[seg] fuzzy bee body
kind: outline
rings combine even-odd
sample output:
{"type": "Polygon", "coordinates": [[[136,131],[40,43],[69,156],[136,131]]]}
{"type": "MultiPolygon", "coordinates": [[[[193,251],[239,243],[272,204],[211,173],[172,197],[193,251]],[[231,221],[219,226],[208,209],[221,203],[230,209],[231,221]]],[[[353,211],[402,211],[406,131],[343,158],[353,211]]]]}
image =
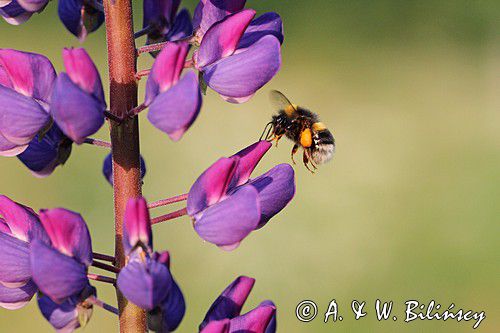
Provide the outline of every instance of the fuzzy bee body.
{"type": "Polygon", "coordinates": [[[266,135],[266,139],[277,143],[282,136],[285,136],[295,143],[291,155],[293,161],[293,156],[297,151],[299,147],[303,147],[303,161],[307,169],[311,170],[308,164],[310,163],[313,168],[316,169],[316,165],[323,164],[331,160],[335,152],[335,141],[333,135],[319,119],[318,115],[306,109],[293,104],[281,93],[277,91],[272,91],[271,95],[271,99],[279,108],[278,114],[273,116],[270,123],[271,127],[266,135]]]}

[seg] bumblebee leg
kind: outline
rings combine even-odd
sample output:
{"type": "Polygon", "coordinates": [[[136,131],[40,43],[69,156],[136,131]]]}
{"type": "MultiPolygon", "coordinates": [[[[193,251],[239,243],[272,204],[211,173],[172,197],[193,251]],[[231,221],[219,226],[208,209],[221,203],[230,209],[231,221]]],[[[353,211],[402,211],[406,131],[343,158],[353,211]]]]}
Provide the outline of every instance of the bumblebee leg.
{"type": "Polygon", "coordinates": [[[277,135],[273,138],[273,140],[277,140],[276,141],[275,145],[277,148],[278,144],[279,141],[283,135],[277,135]]]}
{"type": "Polygon", "coordinates": [[[304,149],[303,156],[303,162],[308,171],[309,171],[314,174],[314,171],[310,169],[308,165],[309,161],[309,159],[305,150],[304,149]]]}
{"type": "Polygon", "coordinates": [[[299,146],[300,145],[295,144],[292,149],[291,154],[291,158],[294,165],[297,163],[294,160],[294,153],[295,155],[298,150],[299,146]]]}

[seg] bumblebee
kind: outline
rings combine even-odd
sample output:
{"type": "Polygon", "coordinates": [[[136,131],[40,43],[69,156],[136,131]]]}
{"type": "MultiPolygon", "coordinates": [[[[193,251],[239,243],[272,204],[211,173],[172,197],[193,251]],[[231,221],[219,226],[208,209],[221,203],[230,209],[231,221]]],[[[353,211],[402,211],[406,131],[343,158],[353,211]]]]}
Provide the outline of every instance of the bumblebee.
{"type": "Polygon", "coordinates": [[[271,142],[276,140],[276,147],[281,137],[285,136],[295,143],[291,152],[291,158],[295,165],[294,156],[301,146],[303,149],[303,163],[308,170],[313,173],[317,169],[317,165],[326,163],[332,159],[335,152],[335,141],[333,136],[324,124],[319,119],[318,115],[306,109],[291,103],[285,95],[278,91],[273,90],[270,95],[271,102],[279,110],[277,115],[273,116],[271,121],[266,126],[260,138],[271,142]],[[311,165],[312,169],[308,166],[311,165]]]}

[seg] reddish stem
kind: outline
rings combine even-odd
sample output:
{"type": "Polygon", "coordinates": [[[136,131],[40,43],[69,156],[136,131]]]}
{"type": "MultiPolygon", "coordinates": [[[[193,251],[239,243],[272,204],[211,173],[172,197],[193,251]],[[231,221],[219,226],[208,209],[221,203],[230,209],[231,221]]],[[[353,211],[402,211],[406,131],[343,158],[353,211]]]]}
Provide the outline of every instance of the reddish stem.
{"type": "Polygon", "coordinates": [[[118,309],[100,300],[96,297],[94,296],[90,296],[86,301],[96,306],[98,306],[114,314],[118,315],[119,313],[118,309]]]}
{"type": "Polygon", "coordinates": [[[151,222],[151,224],[155,224],[166,221],[174,219],[182,216],[187,215],[187,208],[183,208],[183,209],[178,210],[168,214],[162,215],[152,219],[151,222]]]}
{"type": "Polygon", "coordinates": [[[106,261],[113,263],[115,262],[115,258],[112,256],[99,253],[95,252],[93,252],[92,255],[93,255],[93,259],[99,260],[106,261]]]}
{"type": "Polygon", "coordinates": [[[116,279],[114,278],[109,277],[95,274],[89,274],[91,273],[87,274],[87,277],[91,280],[108,283],[113,284],[113,285],[116,284],[116,279]]]}
{"type": "MultiPolygon", "coordinates": [[[[126,116],[128,111],[137,106],[137,82],[135,78],[137,56],[133,28],[132,0],[104,0],[110,88],[110,112],[119,119],[123,119],[122,123],[110,122],[110,132],[112,148],[115,226],[115,251],[116,265],[119,269],[125,265],[125,252],[122,244],[123,230],[123,218],[126,205],[129,199],[139,197],[141,193],[140,164],[139,135],[138,117],[130,118],[126,116]]],[[[145,311],[128,301],[116,287],[119,312],[120,333],[145,332],[147,328],[145,311]]]]}
{"type": "Polygon", "coordinates": [[[93,145],[106,148],[111,148],[111,143],[96,139],[90,138],[86,138],[84,141],[84,143],[93,145]]]}
{"type": "Polygon", "coordinates": [[[138,48],[137,50],[137,54],[139,55],[143,53],[146,53],[158,51],[162,50],[168,43],[170,43],[171,42],[167,41],[165,42],[164,42],[153,44],[143,46],[138,48]]]}
{"type": "Polygon", "coordinates": [[[110,265],[93,260],[91,266],[105,270],[109,272],[115,273],[119,273],[120,272],[120,268],[110,265]]]}
{"type": "Polygon", "coordinates": [[[149,203],[148,206],[149,209],[155,208],[171,204],[187,200],[188,194],[183,194],[181,195],[180,195],[169,198],[164,199],[149,203]]]}
{"type": "Polygon", "coordinates": [[[152,69],[145,69],[147,70],[142,70],[136,73],[135,76],[137,80],[140,80],[142,77],[147,76],[150,74],[151,70],[152,69]]]}

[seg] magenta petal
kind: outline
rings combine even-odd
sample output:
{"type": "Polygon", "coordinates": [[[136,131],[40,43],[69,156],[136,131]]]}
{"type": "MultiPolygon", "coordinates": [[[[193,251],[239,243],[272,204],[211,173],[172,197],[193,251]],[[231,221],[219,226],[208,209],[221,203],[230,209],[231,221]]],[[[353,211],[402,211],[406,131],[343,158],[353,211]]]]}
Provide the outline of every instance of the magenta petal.
{"type": "Polygon", "coordinates": [[[250,146],[233,155],[239,157],[239,162],[236,168],[235,173],[231,182],[230,188],[242,185],[242,184],[246,183],[250,176],[253,171],[266,152],[271,148],[272,144],[264,140],[253,144],[250,146]]]}
{"type": "Polygon", "coordinates": [[[244,8],[246,0],[200,0],[195,10],[193,20],[193,25],[196,31],[197,29],[196,36],[202,37],[209,28],[214,24],[229,15],[238,12],[244,8]]]}
{"type": "Polygon", "coordinates": [[[52,97],[51,112],[53,118],[64,134],[78,144],[82,144],[85,138],[97,132],[104,122],[104,113],[106,105],[83,90],[72,81],[66,73],[61,73],[57,79],[52,97]]]}
{"type": "Polygon", "coordinates": [[[0,133],[4,138],[14,144],[21,145],[25,145],[46,125],[49,120],[49,115],[42,107],[42,106],[33,99],[25,96],[9,88],[0,85],[0,133]]]}
{"type": "Polygon", "coordinates": [[[40,229],[39,221],[37,216],[31,209],[20,204],[3,195],[0,195],[0,216],[3,216],[4,221],[8,226],[13,236],[21,240],[26,241],[30,240],[30,230],[40,229]]]}
{"type": "Polygon", "coordinates": [[[67,48],[63,50],[63,58],[65,67],[68,75],[73,82],[82,89],[96,98],[103,104],[106,104],[105,101],[103,88],[98,70],[87,52],[83,48],[67,49],[67,48]]]}
{"type": "Polygon", "coordinates": [[[234,333],[241,332],[265,333],[267,328],[274,316],[276,309],[274,306],[263,305],[259,305],[258,307],[251,311],[241,316],[235,318],[231,320],[230,332],[234,333]]]}
{"type": "Polygon", "coordinates": [[[210,321],[216,321],[228,318],[229,319],[233,318],[239,315],[243,306],[251,291],[255,283],[255,279],[244,276],[240,276],[228,286],[214,302],[208,311],[200,327],[200,329],[204,328],[210,321]]]}
{"type": "Polygon", "coordinates": [[[159,94],[154,100],[149,108],[148,119],[155,127],[168,134],[173,141],[178,141],[195,120],[201,108],[202,98],[197,76],[195,72],[190,71],[175,85],[165,92],[159,94]]]}
{"type": "Polygon", "coordinates": [[[261,206],[261,220],[259,223],[259,228],[265,225],[271,218],[282,210],[292,199],[295,193],[295,188],[294,169],[288,164],[281,164],[276,166],[264,174],[250,181],[249,184],[258,189],[261,206]]]}
{"type": "Polygon", "coordinates": [[[21,287],[15,288],[9,288],[5,286],[0,283],[0,306],[10,310],[18,309],[26,305],[31,299],[36,292],[37,288],[35,284],[31,281],[21,287]]]}
{"type": "Polygon", "coordinates": [[[85,222],[80,214],[61,208],[57,208],[40,211],[40,219],[52,243],[52,246],[67,256],[74,257],[80,262],[86,266],[90,266],[92,259],[92,251],[91,240],[89,232],[85,222]]]}
{"type": "Polygon", "coordinates": [[[239,43],[238,49],[247,48],[261,38],[267,35],[274,35],[282,44],[284,39],[283,34],[283,24],[280,16],[276,13],[272,12],[268,12],[258,17],[252,21],[246,30],[239,43]]]}
{"type": "Polygon", "coordinates": [[[224,247],[227,249],[232,249],[236,246],[257,227],[260,217],[260,205],[257,191],[251,186],[244,186],[234,194],[221,202],[209,207],[197,216],[194,225],[195,230],[201,238],[220,247],[224,247]]]}
{"type": "Polygon", "coordinates": [[[168,269],[165,265],[154,260],[147,258],[147,262],[143,262],[138,257],[128,263],[121,271],[118,276],[117,286],[127,299],[141,308],[149,311],[156,307],[166,298],[172,287],[172,278],[168,269]]]}
{"type": "Polygon", "coordinates": [[[229,333],[230,331],[230,320],[228,319],[223,319],[225,320],[217,321],[213,321],[211,322],[201,330],[200,329],[200,333],[229,333]]]}
{"type": "Polygon", "coordinates": [[[8,23],[12,25],[19,25],[27,21],[31,17],[33,13],[26,11],[15,1],[10,1],[6,0],[8,1],[0,7],[0,16],[8,23]]]}
{"type": "MultiPolygon", "coordinates": [[[[265,333],[275,333],[277,329],[277,322],[276,318],[277,316],[277,309],[276,309],[271,319],[266,328],[265,333]]],[[[272,301],[268,300],[267,300],[260,303],[259,306],[270,306],[276,308],[276,306],[272,301]]]]}
{"type": "Polygon", "coordinates": [[[0,84],[10,88],[26,96],[32,97],[45,103],[49,103],[53,84],[56,76],[53,65],[45,56],[33,53],[29,53],[10,49],[0,49],[0,84]]]}
{"type": "Polygon", "coordinates": [[[31,244],[31,251],[30,255],[32,275],[34,281],[42,292],[56,302],[63,301],[70,296],[77,295],[88,285],[87,270],[85,266],[74,259],[63,254],[35,239],[31,244]]]}
{"type": "Polygon", "coordinates": [[[225,195],[235,170],[238,160],[233,158],[221,158],[201,174],[192,186],[189,192],[187,200],[187,211],[190,216],[193,216],[204,209],[220,200],[225,195]]]}
{"type": "Polygon", "coordinates": [[[123,228],[123,245],[126,250],[127,254],[129,254],[131,250],[137,246],[143,246],[148,247],[151,251],[152,247],[152,234],[150,216],[146,200],[142,197],[138,198],[131,198],[127,203],[124,217],[123,228]]]}
{"type": "Polygon", "coordinates": [[[269,35],[262,38],[250,47],[237,54],[232,55],[204,68],[204,78],[210,88],[227,97],[245,97],[251,95],[272,79],[279,69],[281,64],[281,53],[279,40],[273,36],[269,35]]]}
{"type": "Polygon", "coordinates": [[[29,244],[12,236],[0,231],[0,283],[10,284],[18,286],[21,286],[31,279],[30,263],[29,244]]]}
{"type": "Polygon", "coordinates": [[[256,12],[250,9],[247,9],[227,17],[223,20],[213,25],[206,33],[202,41],[196,57],[196,64],[197,68],[202,69],[206,66],[220,59],[233,54],[243,33],[254,17],[256,12]]]}
{"type": "Polygon", "coordinates": [[[167,44],[157,57],[150,72],[146,86],[146,94],[144,104],[149,105],[153,102],[154,98],[159,94],[167,90],[178,81],[179,77],[184,66],[184,63],[189,47],[188,43],[184,42],[172,42],[167,44]]]}

